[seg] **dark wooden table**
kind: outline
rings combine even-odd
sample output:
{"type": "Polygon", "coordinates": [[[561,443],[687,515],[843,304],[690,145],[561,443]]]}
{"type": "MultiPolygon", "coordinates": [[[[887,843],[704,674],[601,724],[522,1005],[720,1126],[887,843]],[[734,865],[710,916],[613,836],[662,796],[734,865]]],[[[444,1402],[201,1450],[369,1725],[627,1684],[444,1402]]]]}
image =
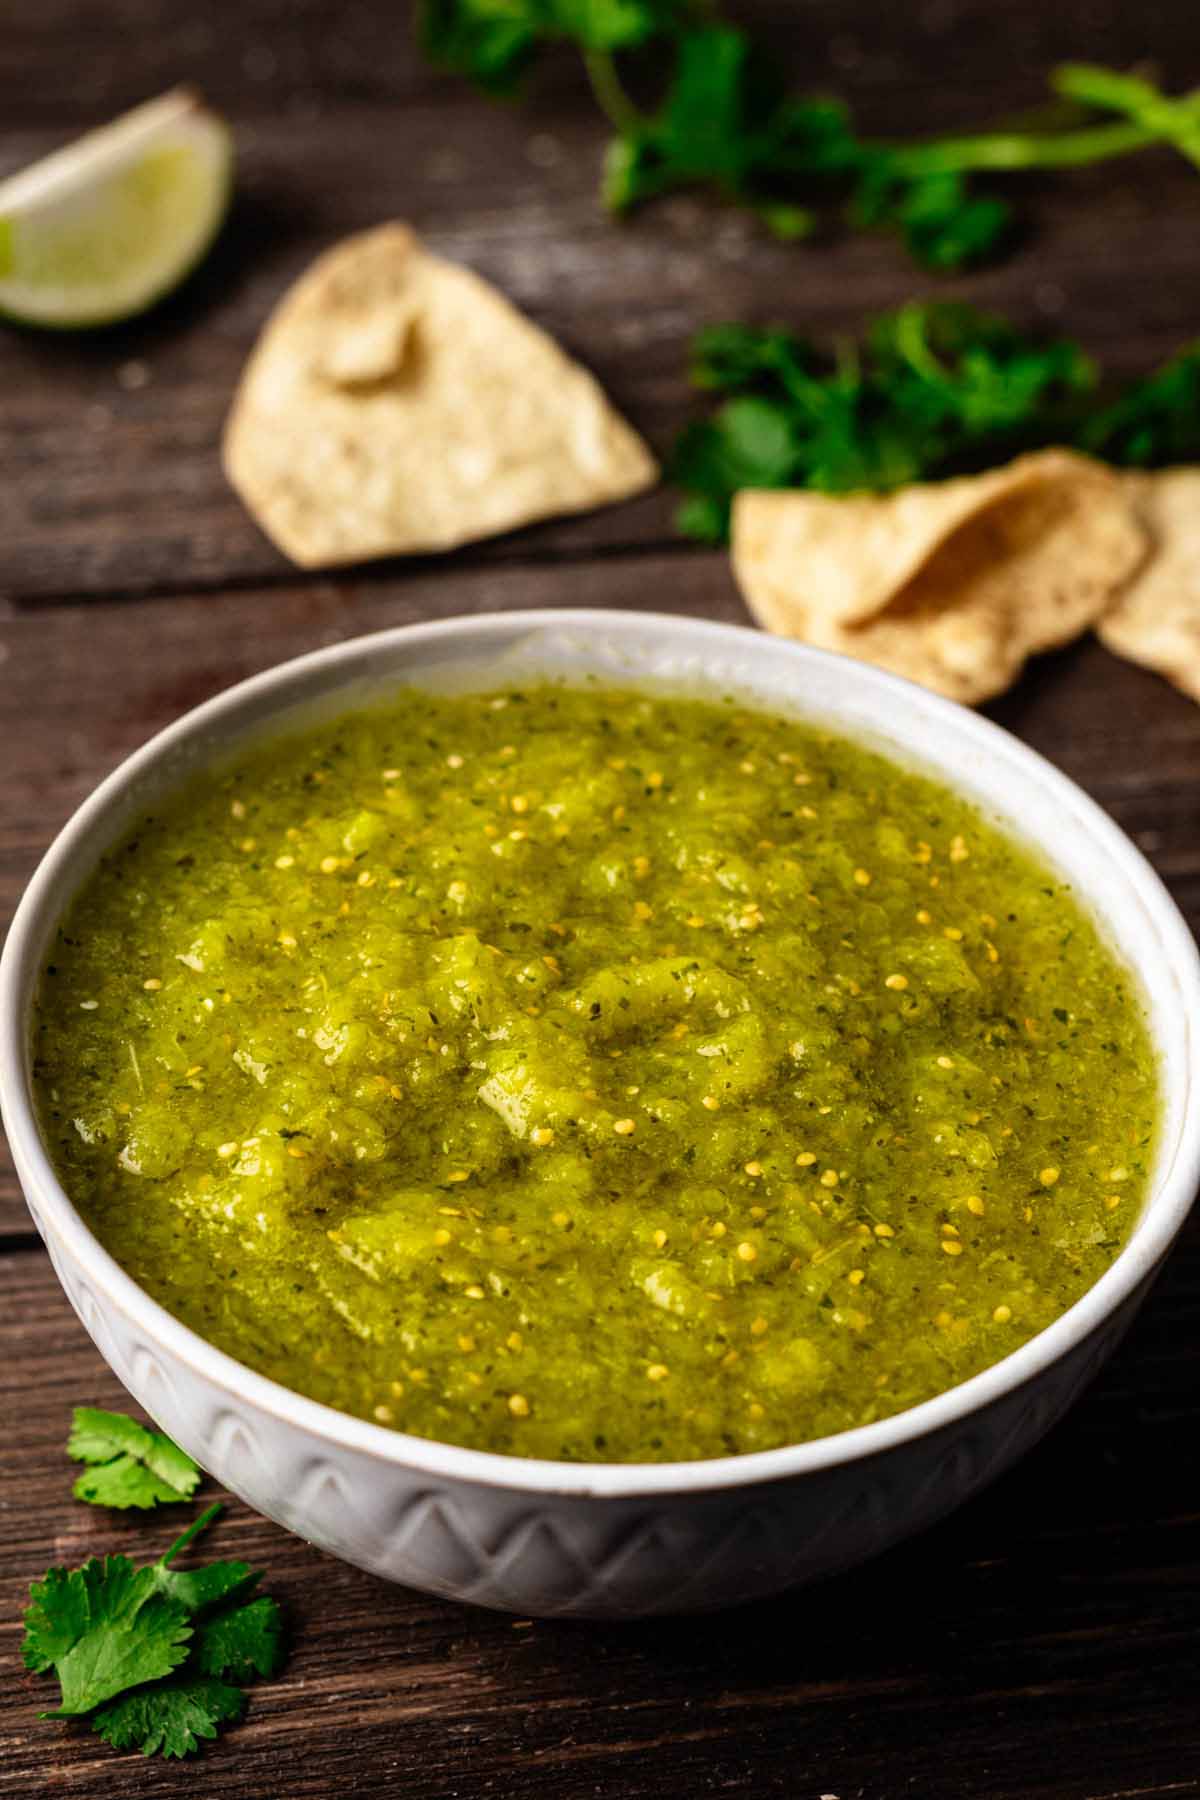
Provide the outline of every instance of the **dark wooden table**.
{"type": "MultiPolygon", "coordinates": [[[[602,133],[568,61],[548,71],[523,109],[493,107],[425,68],[408,43],[406,8],[363,0],[42,0],[7,12],[0,30],[0,174],[181,78],[197,81],[236,124],[242,171],[232,221],[203,271],[151,319],[89,339],[0,336],[0,907],[8,910],[51,835],[102,774],[156,729],[217,689],[294,653],[375,627],[468,611],[558,604],[651,605],[733,620],[745,617],[724,559],[674,539],[667,491],[586,519],[547,524],[456,555],[319,578],[297,576],[262,539],[223,482],[215,446],[242,358],[277,294],[321,247],[352,229],[398,216],[493,279],[591,365],[659,449],[688,413],[683,347],[703,320],[783,317],[817,332],[846,327],[926,286],[889,241],[865,237],[812,249],[773,246],[735,215],[683,198],[616,229],[592,202],[602,133]]],[[[1111,1368],[1049,1442],[984,1496],[920,1540],[823,1587],[720,1618],[624,1627],[514,1622],[389,1588],[310,1549],[234,1503],[213,1544],[265,1566],[290,1618],[294,1647],[284,1676],[255,1693],[248,1722],[188,1767],[117,1756],[88,1735],[35,1718],[46,1697],[15,1660],[26,1583],[47,1566],[115,1546],[156,1554],[170,1520],[129,1521],[75,1504],[62,1448],[73,1403],[121,1406],[123,1394],[68,1309],[7,1172],[0,1182],[0,1795],[241,1797],[364,1796],[686,1800],[704,1793],[810,1800],[1146,1800],[1200,1795],[1200,1484],[1197,1473],[1200,1229],[1186,1235],[1142,1320],[1111,1368]]],[[[1042,71],[1058,58],[1155,59],[1176,88],[1200,83],[1200,9],[1184,0],[898,0],[764,0],[751,11],[804,84],[842,89],[877,131],[960,125],[1037,100],[1042,71]]],[[[1200,178],[1158,153],[1121,168],[1028,186],[1029,241],[1011,262],[949,289],[1071,330],[1118,369],[1141,370],[1200,329],[1200,178]]],[[[1200,919],[1200,709],[1089,642],[1042,663],[993,711],[1098,797],[1147,851],[1194,922],[1200,919]]]]}

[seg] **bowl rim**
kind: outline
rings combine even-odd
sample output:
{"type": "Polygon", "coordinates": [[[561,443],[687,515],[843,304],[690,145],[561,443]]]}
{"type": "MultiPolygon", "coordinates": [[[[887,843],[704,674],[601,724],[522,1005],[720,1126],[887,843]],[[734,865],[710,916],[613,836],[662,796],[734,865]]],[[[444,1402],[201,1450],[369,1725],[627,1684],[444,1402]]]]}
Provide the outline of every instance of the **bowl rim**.
{"type": "MultiPolygon", "coordinates": [[[[1180,984],[1185,1044],[1182,1071],[1159,1060],[1164,1095],[1184,1082],[1178,1132],[1165,1168],[1160,1169],[1129,1240],[1099,1280],[1046,1328],[973,1377],[883,1420],[795,1445],[717,1458],[657,1463],[571,1463],[468,1448],[406,1433],[346,1414],[281,1385],[220,1350],[173,1316],[131,1278],[93,1235],[58,1181],[38,1128],[27,1061],[27,1009],[21,1003],[33,954],[80,884],[70,873],[77,845],[134,784],[173,750],[268,697],[284,705],[307,677],[323,677],[321,693],[337,692],[339,672],[368,653],[474,635],[481,650],[489,636],[553,630],[633,636],[667,632],[710,647],[758,635],[752,628],[672,614],[592,608],[553,608],[458,616],[360,634],[286,660],[226,688],[172,722],[118,764],[70,816],[39,862],[18,905],[0,959],[0,1109],[23,1192],[37,1195],[35,1218],[107,1301],[199,1379],[328,1445],[426,1476],[483,1487],[579,1499],[690,1496],[800,1477],[879,1455],[959,1423],[1031,1381],[1098,1330],[1154,1272],[1183,1223],[1200,1183],[1200,1085],[1195,1080],[1195,1020],[1200,1018],[1200,955],[1190,930],[1157,873],[1110,816],[1052,763],[997,724],[892,674],[794,641],[771,638],[771,653],[794,663],[798,673],[824,671],[874,697],[885,720],[895,708],[917,709],[1007,770],[1019,788],[1037,786],[1065,804],[1123,875],[1146,909],[1180,984]]],[[[943,748],[923,760],[957,788],[943,748]]],[[[1053,856],[1031,831],[1029,844],[1053,856]]],[[[805,710],[819,718],[820,700],[805,710]]]]}

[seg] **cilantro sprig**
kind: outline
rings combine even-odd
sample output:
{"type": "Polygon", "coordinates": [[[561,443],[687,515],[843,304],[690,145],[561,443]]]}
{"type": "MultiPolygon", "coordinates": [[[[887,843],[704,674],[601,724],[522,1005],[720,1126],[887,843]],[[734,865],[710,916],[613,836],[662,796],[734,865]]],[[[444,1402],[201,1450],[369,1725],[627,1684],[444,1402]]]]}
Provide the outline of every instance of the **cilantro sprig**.
{"type": "Polygon", "coordinates": [[[726,537],[732,496],[742,487],[803,487],[825,492],[888,491],[908,483],[989,466],[1025,450],[1053,444],[1070,444],[1121,466],[1144,466],[1200,458],[1200,343],[1107,403],[1098,398],[1100,377],[1096,366],[1071,339],[1041,340],[1021,333],[1007,321],[958,303],[913,302],[874,321],[861,344],[842,342],[826,353],[786,331],[729,324],[710,327],[693,340],[691,376],[695,386],[724,397],[710,416],[686,427],[675,446],[670,473],[687,494],[677,520],[683,533],[714,543],[726,537]]]}
{"type": "Polygon", "coordinates": [[[68,1455],[88,1466],[73,1485],[74,1496],[90,1503],[119,1509],[148,1507],[190,1501],[201,1479],[201,1471],[191,1458],[164,1434],[143,1425],[126,1415],[94,1408],[74,1408],[72,1429],[67,1445],[68,1455]]]}
{"type": "Polygon", "coordinates": [[[152,1564],[138,1569],[123,1555],[92,1558],[76,1571],[54,1566],[32,1587],[21,1654],[33,1673],[54,1673],[60,1686],[60,1705],[42,1717],[84,1719],[112,1746],[175,1758],[190,1754],[245,1712],[247,1681],[276,1673],[282,1660],[281,1623],[277,1602],[254,1592],[262,1574],[243,1562],[218,1562],[193,1570],[175,1570],[174,1559],[215,1520],[223,1508],[215,1502],[152,1564]]]}
{"type": "Polygon", "coordinates": [[[1046,119],[896,145],[859,136],[847,107],[832,98],[792,93],[775,61],[747,30],[722,20],[709,0],[423,0],[417,14],[422,45],[432,61],[466,76],[491,95],[514,93],[543,54],[566,45],[580,53],[595,97],[615,133],[604,160],[603,199],[618,214],[679,188],[709,187],[752,210],[774,234],[789,239],[809,236],[832,217],[859,229],[887,229],[899,234],[914,259],[935,270],[957,270],[996,256],[1015,233],[1009,200],[988,184],[1023,172],[1083,167],[1164,143],[1200,166],[1200,90],[1173,99],[1145,77],[1086,64],[1062,65],[1049,78],[1055,107],[1046,119]],[[659,95],[651,106],[635,103],[625,71],[632,64],[640,92],[648,74],[659,95]]]}

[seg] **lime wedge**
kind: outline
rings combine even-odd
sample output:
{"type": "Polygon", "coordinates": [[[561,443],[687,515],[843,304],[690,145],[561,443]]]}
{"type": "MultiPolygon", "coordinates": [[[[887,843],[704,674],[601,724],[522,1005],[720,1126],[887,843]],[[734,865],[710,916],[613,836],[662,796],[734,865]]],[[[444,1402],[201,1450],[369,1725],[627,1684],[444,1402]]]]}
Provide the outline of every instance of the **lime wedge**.
{"type": "Polygon", "coordinates": [[[206,252],[225,214],[231,187],[233,155],[229,128],[192,93],[179,88],[141,106],[0,183],[0,312],[22,323],[65,329],[80,329],[120,321],[146,308],[176,285],[206,252]]]}

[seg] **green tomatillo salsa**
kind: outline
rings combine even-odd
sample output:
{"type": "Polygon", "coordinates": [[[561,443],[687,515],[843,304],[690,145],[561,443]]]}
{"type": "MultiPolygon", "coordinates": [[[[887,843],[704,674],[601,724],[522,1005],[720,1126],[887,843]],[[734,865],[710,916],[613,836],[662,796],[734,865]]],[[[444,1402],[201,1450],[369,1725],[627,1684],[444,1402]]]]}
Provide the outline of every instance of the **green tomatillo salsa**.
{"type": "Polygon", "coordinates": [[[106,1246],[151,1295],[219,1348],[294,1389],[362,1417],[443,1441],[571,1461],[688,1459],[762,1450],[856,1427],[933,1396],[1005,1355],[1076,1300],[1110,1265],[1144,1199],[1159,1110],[1156,1065],[1135,984],[1057,876],[948,789],[848,741],[743,705],[549,684],[471,697],[415,694],[256,750],[196,781],[108,855],[60,926],[34,1020],[36,1075],[45,1130],[65,1187],[106,1246]]]}

